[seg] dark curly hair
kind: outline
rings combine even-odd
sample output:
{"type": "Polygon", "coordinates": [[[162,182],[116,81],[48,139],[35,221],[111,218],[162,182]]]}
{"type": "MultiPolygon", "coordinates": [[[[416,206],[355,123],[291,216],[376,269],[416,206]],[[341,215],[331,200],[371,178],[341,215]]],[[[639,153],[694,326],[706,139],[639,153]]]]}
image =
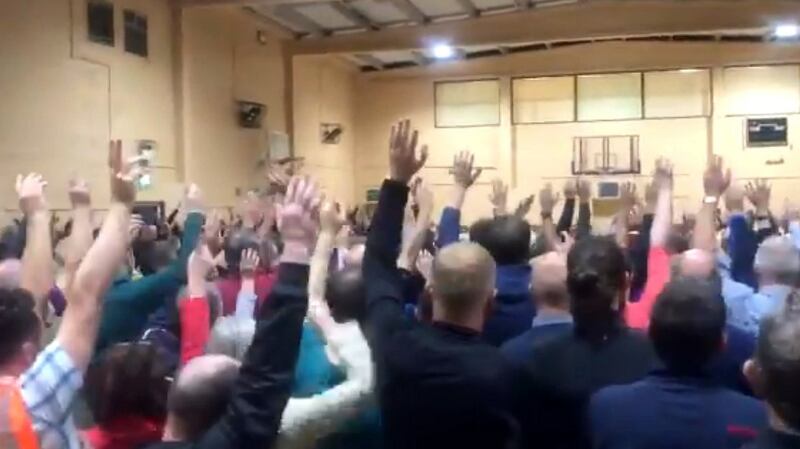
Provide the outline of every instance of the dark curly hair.
{"type": "Polygon", "coordinates": [[[31,342],[38,342],[41,334],[41,328],[39,319],[34,310],[35,302],[31,294],[26,290],[18,288],[12,289],[0,288],[0,365],[7,363],[19,350],[24,343],[31,342]]]}
{"type": "Polygon", "coordinates": [[[107,425],[119,418],[132,416],[161,421],[165,419],[167,398],[173,374],[165,361],[165,354],[160,353],[158,348],[148,342],[118,344],[108,349],[88,369],[85,381],[85,391],[89,407],[97,424],[101,426],[107,425]]]}

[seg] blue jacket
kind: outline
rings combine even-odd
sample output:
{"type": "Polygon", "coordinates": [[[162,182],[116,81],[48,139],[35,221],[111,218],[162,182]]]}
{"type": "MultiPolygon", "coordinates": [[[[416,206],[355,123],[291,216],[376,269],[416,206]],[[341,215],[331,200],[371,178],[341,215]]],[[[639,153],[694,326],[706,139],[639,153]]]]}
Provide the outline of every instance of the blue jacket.
{"type": "Polygon", "coordinates": [[[536,313],[530,289],[532,270],[530,265],[497,266],[496,286],[497,292],[491,314],[484,324],[483,335],[484,340],[493,345],[498,346],[530,329],[532,321],[536,313]]]}
{"type": "Polygon", "coordinates": [[[567,315],[561,316],[551,315],[547,316],[542,312],[534,318],[532,326],[525,332],[509,340],[502,345],[501,349],[505,356],[514,362],[522,364],[533,359],[535,350],[539,346],[546,343],[551,340],[567,334],[572,331],[573,323],[571,316],[567,315]]]}
{"type": "Polygon", "coordinates": [[[739,448],[745,443],[754,439],[767,422],[766,411],[761,402],[744,395],[715,386],[712,380],[701,376],[677,376],[666,370],[656,370],[643,380],[627,385],[607,387],[599,391],[592,397],[589,408],[589,429],[594,449],[658,449],[739,448]]]}

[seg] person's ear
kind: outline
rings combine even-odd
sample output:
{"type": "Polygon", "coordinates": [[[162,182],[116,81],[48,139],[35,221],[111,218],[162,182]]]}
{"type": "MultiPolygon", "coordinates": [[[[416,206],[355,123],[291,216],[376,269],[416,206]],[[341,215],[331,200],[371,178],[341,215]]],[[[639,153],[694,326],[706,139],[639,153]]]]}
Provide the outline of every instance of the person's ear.
{"type": "Polygon", "coordinates": [[[748,359],[743,366],[742,371],[748,383],[755,394],[759,397],[764,398],[764,380],[762,371],[757,361],[753,359],[748,359]]]}

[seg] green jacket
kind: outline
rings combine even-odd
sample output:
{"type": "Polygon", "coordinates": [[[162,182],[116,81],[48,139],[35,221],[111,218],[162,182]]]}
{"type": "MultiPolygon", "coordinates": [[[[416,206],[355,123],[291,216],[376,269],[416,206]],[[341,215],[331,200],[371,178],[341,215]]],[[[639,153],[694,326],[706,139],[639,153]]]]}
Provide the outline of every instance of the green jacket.
{"type": "Polygon", "coordinates": [[[189,213],[186,219],[180,249],[176,258],[164,269],[156,273],[134,280],[127,276],[118,278],[107,291],[104,300],[103,310],[95,352],[95,354],[116,343],[136,340],[143,331],[149,316],[161,306],[167,298],[173,298],[185,283],[188,258],[196,246],[204,221],[204,215],[200,213],[189,213]]]}

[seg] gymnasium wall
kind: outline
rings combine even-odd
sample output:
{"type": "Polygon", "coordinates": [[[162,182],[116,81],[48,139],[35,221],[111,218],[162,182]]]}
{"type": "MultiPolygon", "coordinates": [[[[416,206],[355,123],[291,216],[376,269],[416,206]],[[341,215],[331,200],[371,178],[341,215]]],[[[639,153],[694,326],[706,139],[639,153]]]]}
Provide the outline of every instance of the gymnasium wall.
{"type": "Polygon", "coordinates": [[[152,187],[139,195],[143,199],[166,199],[173,203],[180,197],[184,179],[204,184],[210,205],[232,205],[236,187],[249,187],[256,175],[253,165],[266,146],[266,133],[271,130],[287,132],[287,99],[281,36],[238,8],[202,8],[177,11],[165,0],[115,0],[115,47],[88,42],[85,0],[8,0],[3,2],[0,17],[0,118],[0,182],[0,208],[17,208],[12,182],[17,173],[38,170],[50,181],[48,200],[54,208],[67,208],[66,182],[74,172],[90,180],[97,208],[107,205],[106,150],[109,138],[121,138],[130,150],[137,139],[152,139],[158,143],[152,187]],[[148,16],[149,56],[144,58],[123,52],[122,10],[127,7],[148,16]],[[244,130],[235,121],[235,99],[254,100],[266,104],[268,109],[263,130],[244,130]],[[256,30],[268,30],[264,44],[256,42],[256,30]]]}
{"type": "MultiPolygon", "coordinates": [[[[468,197],[465,209],[465,222],[490,212],[487,198],[491,177],[499,176],[512,184],[510,203],[512,208],[521,197],[536,192],[548,181],[560,186],[570,174],[574,136],[633,134],[639,136],[643,175],[613,177],[622,180],[634,180],[643,188],[655,159],[663,154],[676,164],[676,218],[683,212],[694,212],[702,194],[699,178],[710,152],[723,155],[739,178],[768,177],[775,183],[773,207],[781,207],[792,186],[800,181],[800,161],[796,157],[800,141],[800,72],[752,68],[733,70],[724,68],[730,66],[789,63],[800,63],[800,49],[796,46],[733,43],[729,44],[629,42],[613,42],[572,46],[554,50],[450,63],[429,67],[361,75],[358,82],[357,119],[357,195],[362,198],[366,189],[377,186],[386,172],[386,136],[393,120],[411,118],[422,131],[422,139],[430,145],[431,159],[423,175],[433,182],[439,207],[446,201],[450,179],[447,170],[455,152],[465,149],[473,151],[479,164],[486,167],[480,184],[468,197]],[[648,84],[647,91],[655,97],[653,119],[569,121],[531,124],[512,123],[512,80],[516,78],[632,71],[658,71],[684,68],[708,69],[707,105],[699,105],[697,93],[686,89],[681,72],[648,84]],[[436,127],[435,82],[487,79],[499,79],[499,122],[493,125],[456,128],[436,127]],[[744,149],[744,118],[759,114],[788,116],[790,125],[789,146],[779,149],[744,149]],[[684,112],[686,108],[701,108],[699,112],[684,112]],[[780,99],[788,96],[794,99],[794,103],[780,99]]],[[[596,102],[597,117],[610,116],[619,104],[596,102]]],[[[616,86],[599,80],[594,88],[604,92],[616,86]]],[[[463,108],[465,114],[484,114],[471,106],[463,108]]],[[[562,107],[550,99],[548,105],[556,110],[562,107]]],[[[531,215],[539,213],[535,206],[531,215]]]]}

